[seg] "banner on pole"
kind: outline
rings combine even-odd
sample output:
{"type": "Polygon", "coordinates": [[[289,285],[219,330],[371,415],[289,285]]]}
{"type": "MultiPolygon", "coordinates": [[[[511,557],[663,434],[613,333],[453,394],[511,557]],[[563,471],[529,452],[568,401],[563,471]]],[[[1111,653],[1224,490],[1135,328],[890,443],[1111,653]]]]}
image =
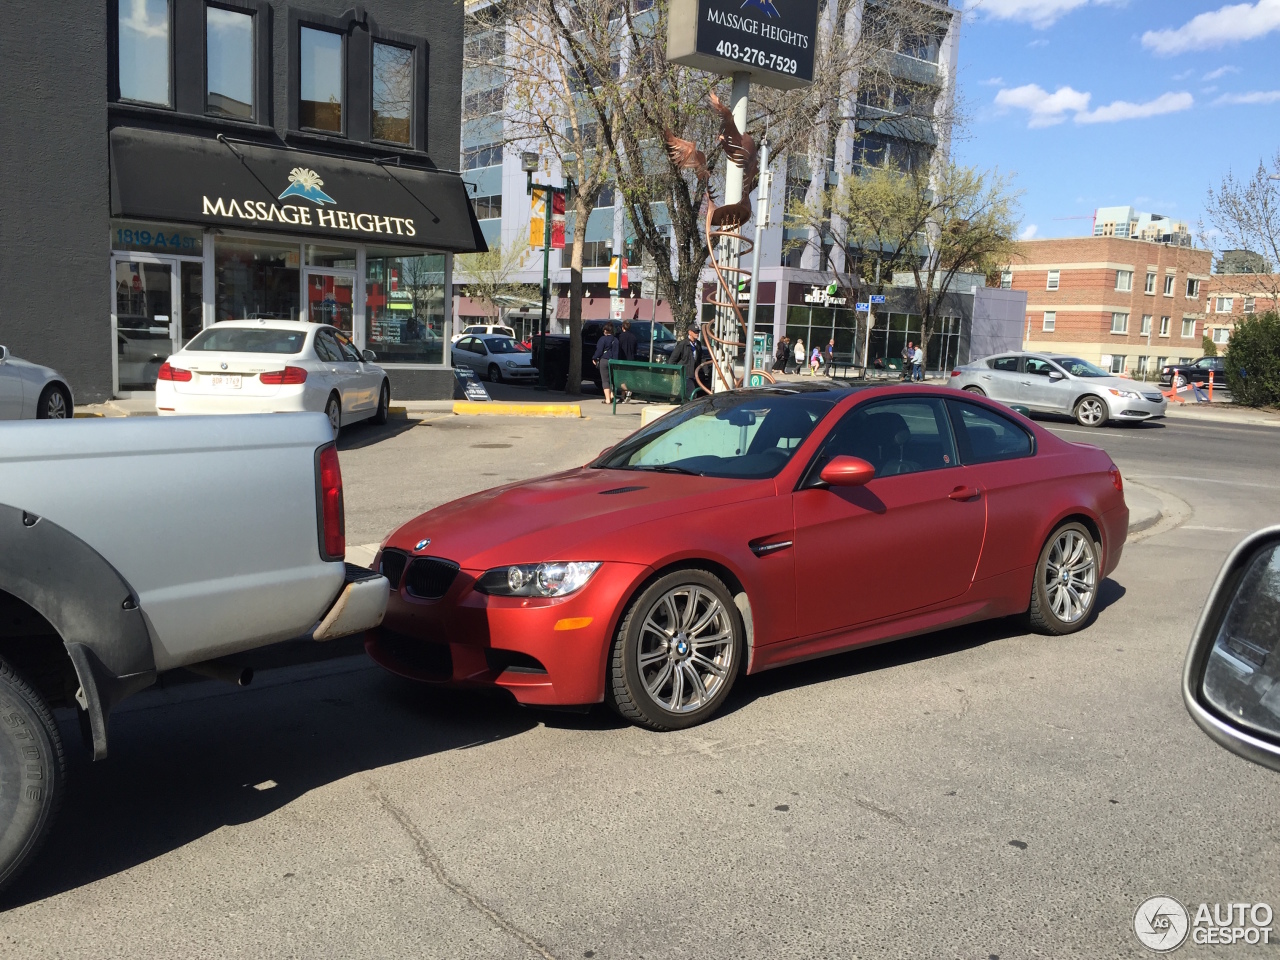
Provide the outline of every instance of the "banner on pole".
{"type": "MultiPolygon", "coordinates": [[[[544,243],[546,226],[546,199],[548,191],[535,189],[531,196],[530,247],[541,249],[544,243]]],[[[551,218],[551,249],[565,249],[565,197],[561,192],[552,195],[551,218]]]]}
{"type": "Polygon", "coordinates": [[[565,194],[555,192],[552,196],[552,218],[551,243],[552,249],[565,249],[565,194]]]}
{"type": "Polygon", "coordinates": [[[628,288],[628,264],[625,257],[612,257],[608,278],[608,287],[613,290],[624,290],[628,288]]]}

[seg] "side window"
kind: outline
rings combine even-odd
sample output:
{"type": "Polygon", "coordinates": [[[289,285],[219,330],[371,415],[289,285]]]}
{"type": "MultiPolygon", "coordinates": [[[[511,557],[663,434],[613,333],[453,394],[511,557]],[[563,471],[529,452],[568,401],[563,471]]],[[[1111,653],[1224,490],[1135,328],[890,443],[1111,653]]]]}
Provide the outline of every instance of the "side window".
{"type": "Polygon", "coordinates": [[[347,362],[359,362],[363,359],[352,343],[340,334],[336,336],[337,345],[341,352],[343,359],[347,362]]]}
{"type": "Polygon", "coordinates": [[[1197,362],[1196,366],[1203,370],[1208,370],[1215,367],[1216,363],[1216,360],[1212,358],[1204,358],[1197,362]]]}
{"type": "Polygon", "coordinates": [[[992,369],[1007,372],[1017,372],[1018,368],[1018,357],[1001,357],[993,358],[987,361],[988,364],[992,369]]]}
{"type": "Polygon", "coordinates": [[[1033,439],[1027,431],[1012,420],[994,411],[962,401],[947,400],[962,464],[972,465],[1020,458],[1030,456],[1034,451],[1033,439]]]}
{"type": "Polygon", "coordinates": [[[828,438],[816,462],[818,471],[835,456],[853,456],[864,460],[876,467],[876,478],[946,468],[956,465],[955,451],[942,399],[914,398],[905,400],[876,402],[857,407],[844,416],[828,438]]]}
{"type": "Polygon", "coordinates": [[[474,352],[474,347],[475,341],[473,337],[468,336],[459,341],[456,348],[468,352],[474,352]]]}
{"type": "Polygon", "coordinates": [[[321,330],[316,333],[314,344],[317,356],[324,362],[341,362],[341,355],[327,331],[321,330]]]}
{"type": "Polygon", "coordinates": [[[1047,377],[1056,369],[1047,361],[1039,358],[1028,357],[1025,361],[1025,371],[1029,374],[1047,377]]]}

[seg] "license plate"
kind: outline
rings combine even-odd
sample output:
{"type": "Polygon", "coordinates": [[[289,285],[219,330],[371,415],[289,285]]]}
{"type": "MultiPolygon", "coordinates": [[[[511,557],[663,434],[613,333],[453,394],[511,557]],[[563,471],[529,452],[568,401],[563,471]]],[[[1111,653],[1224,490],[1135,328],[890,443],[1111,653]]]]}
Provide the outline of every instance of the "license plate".
{"type": "Polygon", "coordinates": [[[211,378],[211,383],[214,388],[242,389],[242,375],[213,375],[211,378]]]}

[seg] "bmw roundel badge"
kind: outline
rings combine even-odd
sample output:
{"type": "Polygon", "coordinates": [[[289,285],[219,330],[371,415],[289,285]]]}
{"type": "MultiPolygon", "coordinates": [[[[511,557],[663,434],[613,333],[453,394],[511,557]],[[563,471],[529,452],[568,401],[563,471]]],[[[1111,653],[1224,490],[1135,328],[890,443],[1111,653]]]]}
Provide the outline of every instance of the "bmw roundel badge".
{"type": "Polygon", "coordinates": [[[429,538],[420,540],[415,546],[415,551],[419,551],[430,545],[431,541],[429,538]]]}

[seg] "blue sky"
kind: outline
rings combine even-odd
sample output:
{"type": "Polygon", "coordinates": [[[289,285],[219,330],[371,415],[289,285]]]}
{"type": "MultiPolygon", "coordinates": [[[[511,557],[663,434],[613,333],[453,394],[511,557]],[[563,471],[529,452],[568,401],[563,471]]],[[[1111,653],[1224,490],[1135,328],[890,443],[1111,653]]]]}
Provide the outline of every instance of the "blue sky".
{"type": "Polygon", "coordinates": [[[1207,192],[1229,169],[1248,176],[1263,157],[1270,161],[1280,146],[1280,0],[1255,0],[1228,4],[1191,0],[964,0],[967,10],[960,41],[959,95],[969,123],[952,150],[958,162],[1015,173],[1022,197],[1024,235],[1043,237],[1087,235],[1095,207],[1125,204],[1188,221],[1195,230],[1207,192]]]}

